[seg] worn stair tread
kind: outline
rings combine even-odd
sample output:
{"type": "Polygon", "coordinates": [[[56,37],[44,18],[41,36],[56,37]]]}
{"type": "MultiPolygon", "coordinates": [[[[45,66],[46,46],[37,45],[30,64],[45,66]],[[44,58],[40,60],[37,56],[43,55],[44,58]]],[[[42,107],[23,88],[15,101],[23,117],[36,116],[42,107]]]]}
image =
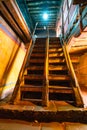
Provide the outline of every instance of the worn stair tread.
{"type": "Polygon", "coordinates": [[[45,68],[42,66],[30,66],[26,69],[29,70],[43,70],[45,68]]]}
{"type": "Polygon", "coordinates": [[[52,48],[48,50],[50,51],[49,52],[61,51],[63,51],[63,49],[61,48],[52,48]]]}
{"type": "Polygon", "coordinates": [[[61,62],[65,62],[65,59],[49,59],[49,63],[56,63],[61,62]]]}
{"type": "Polygon", "coordinates": [[[51,51],[49,49],[49,54],[51,54],[55,53],[53,54],[58,53],[56,54],[60,53],[59,54],[64,52],[61,50],[57,50],[53,51],[55,50],[51,51]]]}
{"type": "Polygon", "coordinates": [[[38,46],[43,47],[45,47],[47,45],[43,43],[41,44],[42,43],[37,43],[33,46],[36,47],[40,47],[38,46]]]}
{"type": "Polygon", "coordinates": [[[49,57],[55,57],[60,56],[64,56],[63,52],[61,53],[52,53],[54,54],[49,53],[49,57]]]}
{"type": "Polygon", "coordinates": [[[49,48],[62,48],[62,46],[58,44],[49,44],[49,48]]]}
{"type": "Polygon", "coordinates": [[[35,53],[37,54],[33,53],[31,54],[31,58],[32,56],[37,57],[44,57],[44,53],[35,53]]]}
{"type": "Polygon", "coordinates": [[[59,93],[68,94],[72,94],[73,93],[73,89],[71,87],[67,87],[63,86],[65,87],[57,86],[58,87],[54,86],[49,86],[49,92],[52,93],[59,93]]]}
{"type": "Polygon", "coordinates": [[[20,88],[21,91],[30,91],[41,92],[43,87],[41,86],[29,85],[24,84],[24,86],[23,84],[20,88]]]}
{"type": "Polygon", "coordinates": [[[78,64],[79,62],[80,61],[76,59],[72,59],[71,62],[74,64],[78,64]]]}
{"type": "Polygon", "coordinates": [[[45,46],[43,45],[38,45],[34,46],[34,49],[45,49],[45,46]]]}
{"type": "Polygon", "coordinates": [[[26,79],[33,80],[35,79],[36,80],[42,80],[43,79],[43,75],[38,75],[32,74],[34,75],[30,74],[28,75],[24,75],[25,80],[26,79]]]}
{"type": "Polygon", "coordinates": [[[68,75],[56,75],[52,74],[48,76],[48,79],[51,80],[63,81],[67,80],[66,81],[68,80],[69,82],[70,78],[68,75]]]}
{"type": "MultiPolygon", "coordinates": [[[[48,89],[49,87],[49,92],[52,93],[73,93],[73,89],[70,87],[69,87],[61,86],[63,87],[59,86],[49,86],[48,89]]],[[[27,91],[32,92],[43,92],[43,86],[39,86],[29,85],[24,85],[20,87],[20,90],[24,92],[29,92],[27,91]]]]}
{"type": "Polygon", "coordinates": [[[72,87],[60,86],[51,86],[50,84],[49,88],[54,89],[65,89],[72,90],[72,87]]]}
{"type": "Polygon", "coordinates": [[[44,63],[44,59],[30,59],[30,61],[28,62],[33,63],[44,63]]]}
{"type": "Polygon", "coordinates": [[[41,49],[37,48],[39,49],[35,48],[34,48],[32,52],[45,52],[45,49],[41,49]]]}
{"type": "Polygon", "coordinates": [[[61,66],[55,66],[49,65],[49,71],[52,70],[67,70],[67,67],[65,66],[59,65],[61,66]]]}

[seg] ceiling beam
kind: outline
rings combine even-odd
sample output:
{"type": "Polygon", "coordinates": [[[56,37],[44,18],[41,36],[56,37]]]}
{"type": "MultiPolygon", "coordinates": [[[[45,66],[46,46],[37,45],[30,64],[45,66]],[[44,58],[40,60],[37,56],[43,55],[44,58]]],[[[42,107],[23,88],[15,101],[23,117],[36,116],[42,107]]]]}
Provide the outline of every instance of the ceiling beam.
{"type": "MultiPolygon", "coordinates": [[[[29,11],[31,15],[32,14],[38,14],[36,13],[41,14],[42,13],[43,15],[43,9],[42,11],[34,10],[33,11],[29,11]]],[[[48,14],[55,13],[59,12],[57,10],[53,10],[51,11],[46,11],[48,14]]]]}
{"type": "MultiPolygon", "coordinates": [[[[37,7],[39,6],[36,7],[28,6],[28,9],[31,10],[41,10],[45,7],[37,7]]],[[[60,6],[54,5],[56,6],[51,6],[47,7],[48,10],[53,9],[51,10],[56,9],[60,9],[60,6]]]]}
{"type": "Polygon", "coordinates": [[[26,0],[27,5],[34,6],[36,6],[46,4],[51,5],[49,4],[53,5],[51,4],[56,5],[60,5],[61,1],[60,3],[61,0],[60,1],[56,0],[58,1],[54,0],[49,0],[51,1],[47,0],[46,1],[44,0],[45,1],[40,1],[36,0],[36,2],[34,1],[28,1],[26,0]]]}

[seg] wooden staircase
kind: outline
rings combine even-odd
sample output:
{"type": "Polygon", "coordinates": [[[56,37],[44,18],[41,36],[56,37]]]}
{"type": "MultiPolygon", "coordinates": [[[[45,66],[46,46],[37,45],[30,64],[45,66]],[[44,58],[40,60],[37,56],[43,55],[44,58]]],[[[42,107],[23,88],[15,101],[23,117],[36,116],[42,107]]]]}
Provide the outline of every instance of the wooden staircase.
{"type": "Polygon", "coordinates": [[[21,86],[20,88],[21,94],[20,92],[21,96],[21,100],[25,100],[36,101],[36,102],[38,101],[42,101],[42,91],[43,83],[44,77],[43,79],[44,69],[45,53],[45,51],[46,39],[40,38],[41,39],[37,39],[34,46],[33,51],[32,51],[30,59],[28,64],[29,64],[27,68],[26,67],[26,72],[27,72],[25,76],[24,74],[24,82],[21,86]]]}
{"type": "Polygon", "coordinates": [[[55,100],[61,100],[74,101],[73,89],[72,88],[70,82],[70,77],[68,73],[67,67],[64,55],[62,47],[60,43],[60,40],[56,38],[50,38],[49,43],[49,77],[48,75],[49,79],[49,86],[50,92],[49,96],[50,94],[50,99],[55,100]]]}
{"type": "MultiPolygon", "coordinates": [[[[23,76],[23,80],[20,85],[18,95],[15,100],[17,102],[22,102],[25,104],[26,101],[30,101],[35,103],[39,103],[44,105],[48,105],[49,100],[57,100],[57,101],[61,100],[71,102],[73,103],[78,102],[76,99],[74,90],[77,91],[77,88],[73,89],[71,79],[71,77],[67,67],[66,61],[62,46],[60,42],[59,38],[50,38],[49,40],[49,44],[50,45],[46,45],[47,43],[47,39],[45,38],[37,38],[32,51],[29,61],[27,61],[27,67],[25,71],[23,76]],[[46,51],[48,52],[48,61],[47,59],[46,55],[46,51]],[[44,74],[47,70],[47,74],[45,76],[44,74]],[[48,51],[46,50],[47,46],[48,46],[48,51]],[[47,64],[47,60],[48,62],[47,64]],[[46,99],[46,103],[45,101],[46,99]]],[[[75,64],[77,64],[77,61],[73,60],[71,61],[75,64]]],[[[78,95],[77,99],[78,101],[79,93],[78,95]]]]}

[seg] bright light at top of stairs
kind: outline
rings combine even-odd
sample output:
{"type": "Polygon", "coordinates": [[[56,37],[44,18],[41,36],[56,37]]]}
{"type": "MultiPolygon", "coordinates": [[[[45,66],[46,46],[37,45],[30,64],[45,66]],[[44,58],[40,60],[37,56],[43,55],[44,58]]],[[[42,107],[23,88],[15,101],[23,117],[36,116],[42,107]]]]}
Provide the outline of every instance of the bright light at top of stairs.
{"type": "Polygon", "coordinates": [[[43,19],[46,20],[48,19],[48,14],[46,13],[43,14],[43,19]]]}

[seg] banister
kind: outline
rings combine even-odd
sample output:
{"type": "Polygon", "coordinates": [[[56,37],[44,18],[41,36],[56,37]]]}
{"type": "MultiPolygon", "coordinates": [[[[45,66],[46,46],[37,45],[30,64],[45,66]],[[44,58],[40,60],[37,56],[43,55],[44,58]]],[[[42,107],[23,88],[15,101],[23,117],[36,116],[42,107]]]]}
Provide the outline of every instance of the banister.
{"type": "Polygon", "coordinates": [[[16,83],[12,96],[10,100],[10,104],[11,102],[13,104],[16,97],[18,91],[21,83],[22,81],[23,75],[26,67],[26,63],[28,59],[30,56],[32,49],[31,49],[33,45],[33,42],[31,38],[29,45],[28,43],[28,48],[27,48],[25,56],[21,69],[16,83]]]}
{"type": "Polygon", "coordinates": [[[49,73],[48,70],[48,60],[49,46],[49,36],[46,40],[46,45],[45,54],[45,58],[44,71],[44,81],[43,86],[42,99],[42,105],[44,106],[48,106],[49,102],[49,90],[48,85],[49,87],[48,73],[49,73]]]}
{"type": "Polygon", "coordinates": [[[76,101],[76,105],[80,107],[84,107],[84,104],[81,91],[80,88],[76,75],[71,61],[70,59],[69,52],[68,54],[66,43],[62,41],[62,46],[65,57],[65,58],[67,65],[68,69],[71,79],[71,81],[73,89],[75,95],[76,101]]]}

